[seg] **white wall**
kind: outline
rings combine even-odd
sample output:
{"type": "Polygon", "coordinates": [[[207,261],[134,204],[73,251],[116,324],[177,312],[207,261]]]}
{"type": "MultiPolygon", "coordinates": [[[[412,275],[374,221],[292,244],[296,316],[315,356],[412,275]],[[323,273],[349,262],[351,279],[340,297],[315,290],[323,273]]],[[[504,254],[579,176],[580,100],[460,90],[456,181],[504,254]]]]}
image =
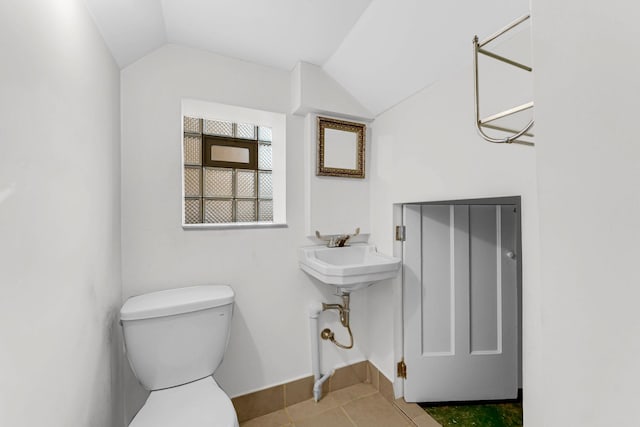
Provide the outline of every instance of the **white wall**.
{"type": "MultiPolygon", "coordinates": [[[[539,325],[538,305],[539,293],[537,273],[538,242],[535,149],[517,145],[497,145],[486,142],[478,136],[474,127],[473,84],[471,66],[449,74],[447,78],[427,88],[378,117],[372,125],[373,141],[371,151],[371,208],[372,240],[382,252],[393,253],[393,203],[521,195],[523,228],[524,343],[525,363],[533,358],[535,339],[539,325]]],[[[400,281],[395,281],[388,286],[381,284],[371,286],[369,293],[369,312],[378,314],[369,318],[370,347],[368,357],[388,378],[395,379],[394,368],[401,355],[401,349],[389,350],[394,347],[394,324],[391,319],[398,319],[399,291],[400,281]]],[[[512,95],[510,71],[505,69],[505,73],[487,74],[484,80],[485,96],[491,99],[509,99],[512,95]]],[[[500,47],[505,52],[528,48],[529,33],[523,31],[500,47]]],[[[530,94],[532,83],[529,79],[529,87],[523,86],[518,89],[530,94]]],[[[529,378],[525,369],[524,388],[528,391],[529,378]]],[[[396,336],[402,328],[396,325],[396,336]]],[[[515,98],[527,95],[518,92],[515,98]]]]}
{"type": "Polygon", "coordinates": [[[638,131],[640,58],[638,54],[640,7],[637,3],[618,0],[598,2],[535,0],[533,4],[534,51],[536,67],[535,95],[537,124],[537,174],[539,183],[541,271],[543,302],[543,377],[539,380],[545,391],[536,407],[545,417],[536,426],[638,426],[640,332],[638,312],[640,274],[637,267],[640,256],[640,194],[638,188],[640,181],[638,131]]]}
{"type": "MultiPolygon", "coordinates": [[[[305,204],[305,228],[307,236],[314,236],[317,230],[326,235],[352,233],[359,227],[363,236],[357,239],[365,240],[370,232],[369,219],[369,181],[368,174],[362,179],[320,176],[316,176],[317,166],[318,116],[328,117],[368,124],[372,119],[372,115],[341,86],[320,67],[306,62],[299,62],[290,74],[291,88],[291,110],[294,115],[305,116],[304,129],[304,156],[305,168],[304,172],[305,186],[304,190],[305,204]]],[[[368,126],[365,136],[365,171],[368,167],[371,133],[368,126]]]]}
{"type": "Polygon", "coordinates": [[[0,244],[0,319],[0,426],[122,426],[120,366],[120,347],[117,326],[117,313],[121,300],[120,252],[119,127],[119,72],[81,1],[55,1],[18,0],[0,2],[0,49],[2,56],[0,71],[0,244]]]}
{"type": "Polygon", "coordinates": [[[307,236],[314,236],[317,230],[323,235],[354,234],[356,229],[360,229],[361,236],[352,239],[356,242],[366,241],[371,230],[369,216],[370,209],[369,198],[370,185],[369,170],[371,139],[371,134],[368,123],[365,135],[365,178],[359,178],[316,176],[318,156],[317,144],[318,138],[318,114],[308,114],[305,119],[305,151],[304,155],[305,169],[305,231],[307,236]]]}
{"type": "MultiPolygon", "coordinates": [[[[122,178],[123,284],[125,297],[151,291],[200,283],[228,283],[236,291],[236,303],[229,347],[224,361],[214,376],[229,395],[235,396],[312,374],[309,347],[308,306],[321,301],[338,301],[329,287],[311,280],[298,268],[296,248],[310,243],[304,234],[304,119],[290,114],[290,73],[197,50],[168,45],[143,58],[122,71],[122,178]],[[184,230],[181,226],[181,102],[184,97],[287,114],[287,227],[243,230],[184,230]]],[[[352,321],[357,347],[351,351],[337,350],[329,343],[323,342],[323,370],[364,359],[366,294],[352,297],[352,321]]],[[[128,419],[142,406],[146,394],[128,372],[125,391],[128,419]]],[[[336,313],[326,313],[321,317],[339,331],[336,313]]]]}
{"type": "Polygon", "coordinates": [[[326,115],[336,115],[357,120],[370,120],[374,117],[362,105],[319,66],[305,62],[298,62],[296,66],[291,73],[291,104],[291,110],[298,115],[306,115],[310,113],[320,113],[326,115]]]}

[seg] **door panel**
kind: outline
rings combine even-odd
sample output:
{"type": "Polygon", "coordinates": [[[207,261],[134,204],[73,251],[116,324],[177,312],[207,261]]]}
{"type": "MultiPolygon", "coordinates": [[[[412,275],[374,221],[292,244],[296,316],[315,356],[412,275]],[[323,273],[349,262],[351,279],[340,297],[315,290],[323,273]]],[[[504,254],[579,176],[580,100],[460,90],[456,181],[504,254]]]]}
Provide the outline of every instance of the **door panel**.
{"type": "Polygon", "coordinates": [[[500,266],[500,258],[496,253],[499,248],[497,244],[499,238],[496,234],[500,231],[495,206],[470,206],[469,228],[470,244],[470,281],[469,285],[470,301],[469,307],[470,313],[470,338],[472,354],[487,354],[500,352],[502,347],[501,314],[501,278],[498,273],[500,266]]]}
{"type": "Polygon", "coordinates": [[[406,240],[404,244],[404,283],[405,359],[408,374],[405,383],[405,400],[412,401],[482,400],[514,398],[517,394],[517,347],[516,262],[505,255],[509,251],[515,251],[515,217],[513,206],[449,205],[407,205],[404,209],[404,223],[406,227],[406,240]]]}
{"type": "Polygon", "coordinates": [[[453,354],[455,347],[455,321],[453,317],[455,308],[455,291],[452,258],[449,253],[454,247],[450,224],[452,211],[448,206],[434,206],[429,217],[422,216],[422,270],[431,272],[427,279],[423,278],[421,293],[422,335],[422,354],[434,355],[443,354],[453,354]]]}

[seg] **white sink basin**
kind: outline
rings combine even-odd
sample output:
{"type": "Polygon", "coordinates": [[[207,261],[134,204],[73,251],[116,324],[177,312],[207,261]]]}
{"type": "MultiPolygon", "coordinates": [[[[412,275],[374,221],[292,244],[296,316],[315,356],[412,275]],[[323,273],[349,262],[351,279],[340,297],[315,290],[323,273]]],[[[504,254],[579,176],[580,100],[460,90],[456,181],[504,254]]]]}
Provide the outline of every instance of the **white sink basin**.
{"type": "Polygon", "coordinates": [[[339,291],[348,292],[370,286],[374,282],[395,277],[400,269],[401,260],[397,258],[378,253],[374,246],[365,244],[355,244],[351,246],[331,248],[324,246],[317,246],[303,247],[299,249],[299,265],[302,270],[326,284],[336,286],[339,291]]]}

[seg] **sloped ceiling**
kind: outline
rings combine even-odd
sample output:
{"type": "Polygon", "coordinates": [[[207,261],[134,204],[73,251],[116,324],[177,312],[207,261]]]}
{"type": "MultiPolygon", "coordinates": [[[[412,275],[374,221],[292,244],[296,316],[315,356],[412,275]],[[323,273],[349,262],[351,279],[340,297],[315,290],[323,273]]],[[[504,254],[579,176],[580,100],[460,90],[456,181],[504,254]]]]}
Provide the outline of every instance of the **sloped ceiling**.
{"type": "Polygon", "coordinates": [[[322,65],[335,51],[372,0],[86,0],[87,5],[116,60],[121,67],[125,67],[151,51],[167,43],[173,43],[207,50],[224,55],[291,71],[299,60],[322,65]]]}
{"type": "Polygon", "coordinates": [[[472,62],[472,37],[477,34],[483,38],[502,28],[515,19],[528,13],[528,0],[470,0],[448,1],[416,0],[374,0],[345,38],[340,47],[323,66],[324,70],[342,85],[370,111],[377,115],[425,87],[447,75],[453,69],[472,62]]]}
{"type": "Polygon", "coordinates": [[[119,65],[123,68],[166,43],[172,43],[204,49],[220,54],[285,70],[292,70],[299,60],[320,66],[368,110],[377,115],[444,76],[454,68],[471,62],[471,40],[474,34],[486,36],[528,12],[529,0],[468,0],[452,1],[412,0],[85,0],[96,23],[119,65]]]}

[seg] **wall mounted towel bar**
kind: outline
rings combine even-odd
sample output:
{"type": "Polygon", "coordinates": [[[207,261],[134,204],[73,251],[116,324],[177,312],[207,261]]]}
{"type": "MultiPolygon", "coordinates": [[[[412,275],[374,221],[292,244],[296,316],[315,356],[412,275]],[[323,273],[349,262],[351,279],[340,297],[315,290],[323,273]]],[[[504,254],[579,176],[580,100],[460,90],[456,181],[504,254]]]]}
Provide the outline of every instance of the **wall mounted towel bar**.
{"type": "Polygon", "coordinates": [[[520,140],[522,136],[534,137],[529,131],[534,124],[533,118],[522,130],[516,130],[490,123],[499,119],[533,108],[533,102],[529,102],[492,115],[484,118],[480,118],[478,54],[482,54],[510,65],[531,72],[533,68],[482,48],[507,32],[529,19],[531,15],[526,15],[517,19],[502,29],[480,42],[477,35],[473,37],[474,53],[474,94],[476,127],[480,135],[486,140],[493,143],[514,143],[533,146],[532,142],[520,140]],[[510,133],[509,136],[502,138],[495,138],[488,135],[484,132],[484,128],[510,133]]]}

